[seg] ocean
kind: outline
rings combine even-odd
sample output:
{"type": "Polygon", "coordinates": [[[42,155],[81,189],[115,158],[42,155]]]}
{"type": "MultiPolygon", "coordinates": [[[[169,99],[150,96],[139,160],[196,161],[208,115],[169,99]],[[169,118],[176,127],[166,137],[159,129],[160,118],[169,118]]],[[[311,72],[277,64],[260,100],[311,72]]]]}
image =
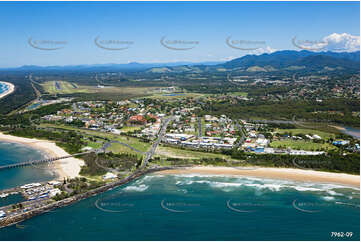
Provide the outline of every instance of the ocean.
{"type": "Polygon", "coordinates": [[[360,190],[339,185],[325,184],[317,184],[278,180],[224,176],[190,175],[146,175],[126,185],[81,201],[72,205],[54,210],[20,223],[22,226],[11,226],[0,230],[0,240],[161,240],[307,240],[360,240],[360,190]],[[340,238],[336,238],[333,232],[337,232],[340,238]]]}
{"type": "MultiPolygon", "coordinates": [[[[43,181],[45,181],[56,178],[56,173],[50,171],[46,166],[42,165],[38,166],[31,166],[6,170],[0,170],[0,190],[9,188],[29,183],[43,181]]],[[[46,155],[39,151],[28,146],[20,144],[0,141],[0,165],[6,165],[29,160],[37,160],[41,159],[46,158],[46,155]]]]}
{"type": "Polygon", "coordinates": [[[2,93],[7,91],[9,88],[9,86],[4,83],[1,83],[0,81],[0,94],[2,94],[2,93]]]}

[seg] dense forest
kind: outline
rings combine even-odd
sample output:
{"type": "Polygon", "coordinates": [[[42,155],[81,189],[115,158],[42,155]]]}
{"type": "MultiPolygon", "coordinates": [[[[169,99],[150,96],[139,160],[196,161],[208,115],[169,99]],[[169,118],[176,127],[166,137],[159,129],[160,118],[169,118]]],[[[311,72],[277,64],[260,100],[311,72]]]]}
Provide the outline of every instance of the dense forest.
{"type": "Polygon", "coordinates": [[[0,80],[12,83],[15,87],[15,91],[9,95],[4,98],[0,99],[0,115],[3,115],[21,107],[36,98],[36,95],[30,82],[25,76],[24,73],[8,73],[6,74],[0,74],[0,80]]]}
{"type": "Polygon", "coordinates": [[[44,139],[48,140],[55,141],[57,145],[61,147],[66,151],[71,154],[82,152],[81,151],[82,146],[86,144],[82,140],[82,136],[73,131],[61,132],[56,132],[45,130],[38,129],[33,127],[29,127],[25,128],[15,128],[8,132],[11,135],[30,138],[44,139]]]}
{"type": "Polygon", "coordinates": [[[257,166],[278,167],[282,167],[301,168],[318,170],[336,172],[343,172],[353,174],[360,174],[360,155],[357,153],[349,154],[345,156],[341,154],[337,153],[330,152],[326,155],[310,156],[297,156],[285,155],[263,154],[250,154],[243,151],[235,150],[224,151],[225,154],[231,155],[232,158],[240,160],[245,160],[247,164],[257,166]]]}
{"type": "Polygon", "coordinates": [[[66,103],[62,103],[64,104],[56,104],[48,105],[32,111],[29,111],[25,113],[21,113],[10,115],[6,115],[0,116],[0,125],[5,126],[13,126],[24,127],[33,124],[34,120],[36,120],[43,116],[57,113],[57,111],[70,107],[70,105],[66,103]]]}
{"type": "Polygon", "coordinates": [[[262,118],[270,120],[275,120],[279,119],[290,120],[294,119],[299,120],[303,120],[319,122],[329,122],[352,126],[359,126],[359,116],[352,116],[352,112],[359,112],[359,104],[357,100],[335,99],[329,99],[321,103],[313,102],[315,101],[290,100],[275,102],[268,102],[260,100],[256,100],[252,102],[239,102],[235,105],[229,102],[207,102],[203,105],[203,109],[199,111],[199,115],[203,115],[207,114],[216,115],[226,114],[226,115],[236,119],[245,119],[262,118]],[[318,111],[330,111],[328,110],[344,112],[344,115],[331,114],[327,113],[321,113],[318,111]]]}
{"type": "Polygon", "coordinates": [[[122,171],[129,171],[134,167],[142,162],[142,159],[138,158],[137,155],[129,154],[125,153],[117,154],[110,153],[100,154],[91,153],[83,156],[86,165],[82,167],[80,174],[85,175],[92,175],[90,176],[98,175],[102,175],[106,173],[110,169],[116,169],[122,171]]]}

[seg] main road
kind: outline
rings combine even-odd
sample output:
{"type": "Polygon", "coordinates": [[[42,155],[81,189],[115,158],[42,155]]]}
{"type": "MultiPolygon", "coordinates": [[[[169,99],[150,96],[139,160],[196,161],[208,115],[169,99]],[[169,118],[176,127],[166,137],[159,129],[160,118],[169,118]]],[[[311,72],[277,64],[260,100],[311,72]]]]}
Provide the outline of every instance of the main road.
{"type": "Polygon", "coordinates": [[[237,119],[235,122],[237,128],[241,134],[242,135],[239,140],[235,146],[236,147],[238,147],[243,144],[243,143],[245,139],[245,135],[242,128],[239,123],[237,119]]]}
{"type": "Polygon", "coordinates": [[[202,137],[202,117],[198,117],[198,137],[202,137]]]}
{"type": "Polygon", "coordinates": [[[148,163],[154,154],[156,149],[163,138],[165,134],[167,127],[171,121],[175,119],[175,118],[176,117],[172,116],[168,118],[163,122],[163,123],[158,134],[158,138],[157,139],[153,144],[149,151],[147,152],[140,169],[143,169],[148,163]]]}

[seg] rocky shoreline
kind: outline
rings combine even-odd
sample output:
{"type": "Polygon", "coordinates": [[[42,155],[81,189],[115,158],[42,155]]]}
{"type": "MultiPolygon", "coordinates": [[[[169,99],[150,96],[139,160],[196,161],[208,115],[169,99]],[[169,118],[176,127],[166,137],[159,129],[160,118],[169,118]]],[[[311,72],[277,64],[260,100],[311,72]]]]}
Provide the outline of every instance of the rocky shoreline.
{"type": "Polygon", "coordinates": [[[81,194],[76,195],[50,204],[18,215],[0,220],[0,228],[10,226],[44,213],[54,209],[67,206],[76,202],[98,194],[105,192],[114,188],[128,183],[140,177],[149,173],[162,171],[164,170],[175,169],[172,167],[159,167],[133,173],[133,174],[121,180],[111,183],[105,185],[86,192],[81,194]]]}

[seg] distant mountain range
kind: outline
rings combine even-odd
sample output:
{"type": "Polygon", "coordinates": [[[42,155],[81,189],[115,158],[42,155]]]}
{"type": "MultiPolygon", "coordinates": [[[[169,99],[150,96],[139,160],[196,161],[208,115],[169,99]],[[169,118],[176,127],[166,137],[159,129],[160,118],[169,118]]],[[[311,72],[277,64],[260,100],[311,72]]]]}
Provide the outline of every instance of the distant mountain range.
{"type": "Polygon", "coordinates": [[[306,69],[311,70],[334,69],[359,69],[360,65],[360,51],[351,53],[345,52],[340,53],[332,52],[313,52],[304,50],[302,51],[291,51],[287,50],[285,51],[278,51],[270,54],[254,55],[247,55],[243,57],[235,59],[225,63],[217,65],[217,67],[231,69],[240,68],[246,70],[258,69],[259,70],[264,69],[265,71],[306,69]]]}
{"type": "Polygon", "coordinates": [[[67,70],[72,71],[70,70],[79,71],[127,71],[131,70],[138,71],[145,70],[150,68],[167,66],[171,67],[176,66],[181,66],[188,65],[186,66],[201,65],[214,65],[219,64],[224,62],[216,61],[210,61],[206,62],[201,62],[197,63],[191,62],[181,62],[159,63],[143,63],[133,62],[125,64],[117,64],[113,63],[105,64],[83,65],[78,65],[56,66],[47,66],[25,65],[20,67],[8,68],[0,68],[0,72],[2,70],[35,71],[39,71],[43,70],[46,71],[67,70]]]}
{"type": "Polygon", "coordinates": [[[212,66],[202,65],[186,66],[164,67],[160,68],[158,67],[149,69],[148,72],[158,73],[162,72],[166,73],[177,72],[193,72],[222,71],[234,71],[247,73],[268,72],[280,72],[284,71],[291,72],[299,71],[306,72],[319,72],[344,71],[359,72],[360,68],[360,51],[350,53],[346,52],[313,52],[304,50],[300,51],[284,50],[286,51],[278,51],[270,54],[252,55],[247,55],[227,62],[212,66]]]}
{"type": "Polygon", "coordinates": [[[44,67],[40,66],[25,66],[14,68],[2,68],[1,70],[36,71],[87,71],[100,72],[123,71],[145,71],[149,73],[191,73],[189,72],[199,73],[212,71],[213,72],[235,71],[249,73],[286,71],[290,72],[295,71],[318,72],[341,71],[346,71],[359,72],[360,68],[360,51],[354,52],[313,52],[304,50],[300,51],[286,50],[282,51],[277,51],[270,54],[252,55],[248,55],[225,62],[198,62],[200,63],[186,62],[158,63],[140,63],[134,62],[126,64],[104,64],[90,65],[48,66],[44,67]]]}

